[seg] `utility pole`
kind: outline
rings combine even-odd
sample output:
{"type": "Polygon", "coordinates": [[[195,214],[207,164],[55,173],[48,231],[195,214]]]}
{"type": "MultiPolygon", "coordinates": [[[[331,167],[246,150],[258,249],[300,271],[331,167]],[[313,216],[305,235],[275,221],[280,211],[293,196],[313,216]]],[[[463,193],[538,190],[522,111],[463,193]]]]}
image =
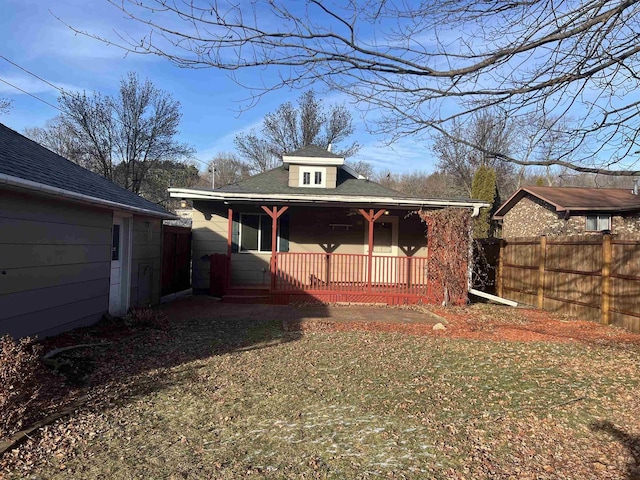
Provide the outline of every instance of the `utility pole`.
{"type": "Polygon", "coordinates": [[[211,173],[211,188],[214,189],[215,189],[215,165],[212,163],[208,171],[211,173]]]}

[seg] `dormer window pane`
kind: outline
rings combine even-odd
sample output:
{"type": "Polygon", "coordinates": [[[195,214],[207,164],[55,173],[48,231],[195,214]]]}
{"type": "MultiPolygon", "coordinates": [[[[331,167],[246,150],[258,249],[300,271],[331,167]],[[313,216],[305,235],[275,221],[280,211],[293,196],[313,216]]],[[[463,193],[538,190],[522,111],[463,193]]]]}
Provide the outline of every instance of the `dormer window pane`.
{"type": "Polygon", "coordinates": [[[309,185],[311,184],[311,180],[310,179],[311,175],[310,172],[304,172],[303,175],[303,185],[309,185]]]}
{"type": "Polygon", "coordinates": [[[321,185],[322,183],[322,172],[316,171],[315,174],[314,179],[314,183],[317,185],[321,185]]]}

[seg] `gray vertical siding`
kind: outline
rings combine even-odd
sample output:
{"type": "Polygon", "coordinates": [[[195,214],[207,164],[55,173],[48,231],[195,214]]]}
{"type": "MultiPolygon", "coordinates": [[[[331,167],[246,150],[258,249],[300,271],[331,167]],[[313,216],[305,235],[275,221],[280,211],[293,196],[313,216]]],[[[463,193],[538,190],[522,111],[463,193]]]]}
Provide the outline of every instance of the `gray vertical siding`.
{"type": "Polygon", "coordinates": [[[0,194],[0,334],[8,333],[16,337],[31,335],[47,336],[79,326],[95,323],[108,308],[112,215],[111,211],[58,200],[53,197],[48,198],[2,190],[0,194]]]}
{"type": "Polygon", "coordinates": [[[162,233],[162,221],[158,219],[134,216],[133,221],[132,257],[131,268],[130,307],[142,306],[160,303],[161,289],[162,233]]]}

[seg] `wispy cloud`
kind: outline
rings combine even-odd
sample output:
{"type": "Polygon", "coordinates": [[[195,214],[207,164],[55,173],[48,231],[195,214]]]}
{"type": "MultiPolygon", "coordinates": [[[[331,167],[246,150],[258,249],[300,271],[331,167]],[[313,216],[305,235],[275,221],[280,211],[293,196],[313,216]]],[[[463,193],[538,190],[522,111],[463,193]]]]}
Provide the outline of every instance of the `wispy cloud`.
{"type": "MultiPolygon", "coordinates": [[[[0,72],[0,79],[1,79],[29,93],[36,94],[51,93],[58,96],[61,92],[47,83],[34,77],[24,74],[17,74],[0,72]]],[[[67,92],[83,91],[82,87],[66,83],[58,83],[53,80],[47,79],[43,79],[48,82],[62,89],[67,92]]],[[[24,93],[0,81],[0,94],[11,95],[23,95],[24,93]]]]}

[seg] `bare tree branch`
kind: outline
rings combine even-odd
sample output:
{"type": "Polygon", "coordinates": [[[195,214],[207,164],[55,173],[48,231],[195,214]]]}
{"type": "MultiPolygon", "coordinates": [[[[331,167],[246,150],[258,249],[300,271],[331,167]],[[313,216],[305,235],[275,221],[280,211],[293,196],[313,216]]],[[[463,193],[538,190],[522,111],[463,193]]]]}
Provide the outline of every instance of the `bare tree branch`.
{"type": "MultiPolygon", "coordinates": [[[[353,2],[264,0],[246,2],[219,0],[203,5],[184,0],[108,0],[129,18],[146,26],[149,32],[140,39],[121,34],[111,39],[73,29],[131,52],[159,55],[181,67],[226,69],[242,85],[248,79],[240,72],[257,66],[274,72],[272,84],[249,84],[255,96],[280,87],[304,88],[317,83],[349,95],[362,109],[377,111],[374,131],[387,134],[391,140],[404,136],[419,136],[433,129],[451,134],[453,122],[463,125],[476,113],[497,107],[515,121],[529,115],[564,119],[562,135],[568,140],[566,148],[547,159],[524,159],[502,154],[501,159],[519,165],[560,165],[583,172],[617,175],[640,175],[631,158],[637,154],[640,108],[636,96],[640,83],[640,0],[486,0],[479,2],[452,0],[409,2],[398,0],[353,2]]],[[[499,154],[484,149],[484,155],[499,154]]]]}

